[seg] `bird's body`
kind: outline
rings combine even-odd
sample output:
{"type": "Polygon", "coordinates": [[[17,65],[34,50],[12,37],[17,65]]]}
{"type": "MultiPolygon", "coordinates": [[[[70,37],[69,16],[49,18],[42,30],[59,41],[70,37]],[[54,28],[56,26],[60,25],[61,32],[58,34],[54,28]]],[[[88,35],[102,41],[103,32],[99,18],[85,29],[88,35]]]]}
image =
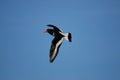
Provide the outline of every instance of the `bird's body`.
{"type": "Polygon", "coordinates": [[[51,35],[55,37],[54,38],[52,41],[50,51],[50,56],[49,54],[50,58],[50,62],[53,62],[57,55],[60,47],[64,38],[70,42],[71,42],[71,33],[68,33],[64,34],[60,29],[53,25],[49,24],[46,26],[54,28],[52,29],[48,29],[44,31],[47,32],[51,35]]]}

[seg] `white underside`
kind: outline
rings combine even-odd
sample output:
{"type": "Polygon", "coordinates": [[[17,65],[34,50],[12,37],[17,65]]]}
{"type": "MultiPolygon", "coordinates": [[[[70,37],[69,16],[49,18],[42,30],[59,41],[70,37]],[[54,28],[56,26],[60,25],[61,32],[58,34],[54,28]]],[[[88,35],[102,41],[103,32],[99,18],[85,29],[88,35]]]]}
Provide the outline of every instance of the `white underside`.
{"type": "Polygon", "coordinates": [[[64,33],[60,32],[63,36],[64,34],[64,40],[65,38],[68,42],[69,41],[68,37],[69,33],[64,33]]]}

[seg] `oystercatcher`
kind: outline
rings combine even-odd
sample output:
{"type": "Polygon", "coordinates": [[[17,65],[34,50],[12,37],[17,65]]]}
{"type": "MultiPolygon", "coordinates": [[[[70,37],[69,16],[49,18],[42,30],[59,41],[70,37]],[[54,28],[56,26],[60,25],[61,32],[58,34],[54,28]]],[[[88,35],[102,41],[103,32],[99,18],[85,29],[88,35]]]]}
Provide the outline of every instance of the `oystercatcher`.
{"type": "Polygon", "coordinates": [[[52,41],[50,51],[49,58],[50,56],[50,62],[52,63],[56,57],[58,53],[60,47],[63,41],[63,39],[65,39],[70,42],[72,41],[72,38],[71,33],[64,33],[57,27],[51,24],[46,25],[49,27],[52,27],[54,29],[47,29],[43,32],[47,32],[51,35],[55,37],[54,38],[52,41]]]}

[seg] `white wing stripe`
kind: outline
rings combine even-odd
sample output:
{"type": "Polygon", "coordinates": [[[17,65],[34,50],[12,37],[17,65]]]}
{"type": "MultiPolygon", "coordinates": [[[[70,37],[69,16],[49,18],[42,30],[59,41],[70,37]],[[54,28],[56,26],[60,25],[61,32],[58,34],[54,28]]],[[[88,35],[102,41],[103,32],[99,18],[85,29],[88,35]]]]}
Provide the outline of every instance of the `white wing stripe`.
{"type": "Polygon", "coordinates": [[[55,49],[51,58],[49,59],[53,60],[57,52],[58,46],[62,43],[63,39],[62,37],[61,40],[58,41],[56,45],[55,49]]]}

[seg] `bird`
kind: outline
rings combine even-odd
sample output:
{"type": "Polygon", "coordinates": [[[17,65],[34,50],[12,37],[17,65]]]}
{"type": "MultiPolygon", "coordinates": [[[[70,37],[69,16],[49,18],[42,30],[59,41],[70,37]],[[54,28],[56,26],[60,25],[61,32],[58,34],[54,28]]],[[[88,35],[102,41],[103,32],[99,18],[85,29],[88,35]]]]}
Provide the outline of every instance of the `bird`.
{"type": "Polygon", "coordinates": [[[48,33],[54,37],[51,43],[50,51],[49,56],[50,59],[49,60],[51,64],[55,59],[59,51],[59,49],[63,41],[63,39],[65,39],[70,42],[72,42],[72,36],[70,32],[68,33],[63,33],[59,28],[54,25],[51,24],[47,24],[48,27],[51,27],[49,28],[44,31],[44,33],[48,33]],[[51,30],[51,28],[52,28],[52,29],[51,30]]]}

